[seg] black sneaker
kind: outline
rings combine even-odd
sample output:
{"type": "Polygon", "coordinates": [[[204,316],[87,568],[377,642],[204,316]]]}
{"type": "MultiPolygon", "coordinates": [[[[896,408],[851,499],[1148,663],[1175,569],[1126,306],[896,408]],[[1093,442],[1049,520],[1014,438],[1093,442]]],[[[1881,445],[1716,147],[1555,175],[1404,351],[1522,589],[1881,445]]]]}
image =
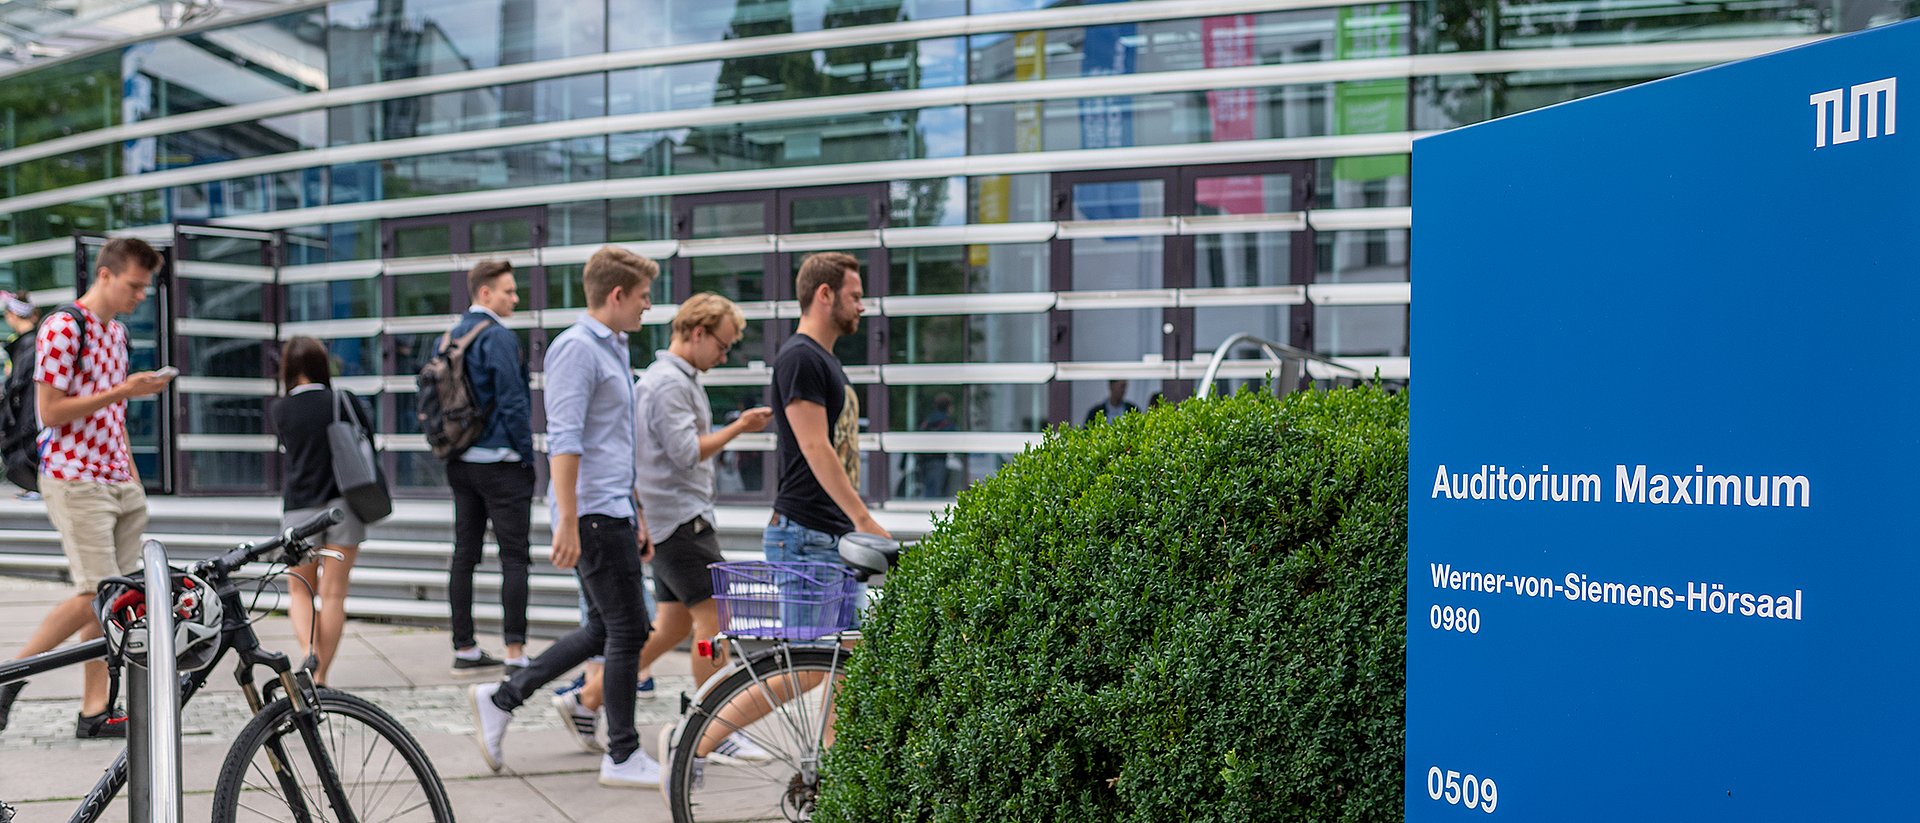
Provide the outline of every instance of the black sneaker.
{"type": "Polygon", "coordinates": [[[124,739],[127,735],[127,716],[123,711],[111,710],[95,715],[78,715],[75,733],[77,739],[124,739]]]}
{"type": "Polygon", "coordinates": [[[477,673],[485,670],[498,669],[504,665],[503,661],[481,650],[479,657],[472,660],[455,655],[451,669],[452,674],[459,675],[477,673]]]}
{"type": "Polygon", "coordinates": [[[0,687],[0,731],[4,730],[8,725],[11,709],[19,693],[28,681],[17,681],[0,687]]]}

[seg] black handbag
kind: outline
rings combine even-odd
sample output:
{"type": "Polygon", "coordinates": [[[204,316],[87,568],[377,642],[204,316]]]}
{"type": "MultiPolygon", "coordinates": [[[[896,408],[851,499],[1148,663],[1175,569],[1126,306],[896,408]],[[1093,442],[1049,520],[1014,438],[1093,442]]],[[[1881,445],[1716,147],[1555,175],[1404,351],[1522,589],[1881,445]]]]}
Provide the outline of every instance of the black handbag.
{"type": "Polygon", "coordinates": [[[333,391],[333,421],[327,425],[327,436],[331,454],[334,479],[347,505],[362,523],[370,524],[386,518],[392,511],[391,495],[379,473],[375,454],[358,410],[358,405],[346,391],[333,391]]]}

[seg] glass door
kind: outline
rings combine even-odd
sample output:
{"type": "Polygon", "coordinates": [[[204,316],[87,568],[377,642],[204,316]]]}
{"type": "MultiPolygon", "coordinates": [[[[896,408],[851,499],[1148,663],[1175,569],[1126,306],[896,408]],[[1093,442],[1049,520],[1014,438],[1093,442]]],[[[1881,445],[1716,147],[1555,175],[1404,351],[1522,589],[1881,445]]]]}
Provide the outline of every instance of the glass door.
{"type": "Polygon", "coordinates": [[[1166,395],[1175,376],[1174,366],[1183,352],[1174,290],[1188,284],[1191,269],[1181,263],[1190,257],[1191,243],[1178,236],[1168,218],[1183,213],[1185,201],[1176,170],[1122,170],[1052,175],[1054,219],[1061,224],[1053,250],[1053,287],[1061,295],[1055,313],[1054,358],[1063,368],[1053,387],[1053,420],[1078,424],[1114,410],[1143,409],[1166,395]]]}
{"type": "MultiPolygon", "coordinates": [[[[127,430],[132,458],[148,493],[171,494],[175,487],[175,405],[178,391],[177,382],[158,395],[130,400],[127,406],[127,430]]],[[[162,256],[162,265],[153,275],[147,298],[134,313],[114,318],[126,327],[128,335],[128,369],[130,374],[174,364],[173,349],[171,285],[173,272],[171,243],[161,242],[153,244],[162,256]]],[[[91,235],[76,236],[76,294],[84,294],[96,271],[99,253],[109,238],[91,235]]]]}

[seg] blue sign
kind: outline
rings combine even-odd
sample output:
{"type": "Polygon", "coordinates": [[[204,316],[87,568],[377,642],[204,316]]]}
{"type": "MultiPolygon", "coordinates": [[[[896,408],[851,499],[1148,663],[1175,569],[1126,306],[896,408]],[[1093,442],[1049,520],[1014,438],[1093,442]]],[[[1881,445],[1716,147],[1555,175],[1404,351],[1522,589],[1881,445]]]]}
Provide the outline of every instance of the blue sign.
{"type": "Polygon", "coordinates": [[[1408,821],[1884,820],[1920,818],[1909,792],[1920,759],[1920,601],[1904,588],[1920,578],[1920,540],[1910,516],[1920,505],[1920,380],[1905,372],[1920,361],[1920,122],[1899,123],[1898,92],[1920,90],[1920,23],[1904,23],[1443,134],[1416,142],[1413,333],[1419,368],[1411,436],[1406,808],[1408,821]]]}

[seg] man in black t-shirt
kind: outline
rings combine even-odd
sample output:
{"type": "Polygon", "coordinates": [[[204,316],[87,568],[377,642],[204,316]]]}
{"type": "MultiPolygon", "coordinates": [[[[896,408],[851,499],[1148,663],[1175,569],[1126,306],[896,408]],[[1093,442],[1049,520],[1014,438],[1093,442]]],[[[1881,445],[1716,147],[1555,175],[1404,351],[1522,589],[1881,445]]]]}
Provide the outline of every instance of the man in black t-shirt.
{"type": "Polygon", "coordinates": [[[782,345],[773,364],[773,408],[777,439],[778,484],[773,517],[764,534],[763,547],[768,561],[838,562],[837,538],[854,531],[890,536],[875,520],[858,493],[860,465],[858,445],[859,401],[832,349],[841,336],[857,333],[864,293],[857,259],[843,253],[820,253],[804,259],[795,282],[802,315],[796,334],[782,345]]]}

